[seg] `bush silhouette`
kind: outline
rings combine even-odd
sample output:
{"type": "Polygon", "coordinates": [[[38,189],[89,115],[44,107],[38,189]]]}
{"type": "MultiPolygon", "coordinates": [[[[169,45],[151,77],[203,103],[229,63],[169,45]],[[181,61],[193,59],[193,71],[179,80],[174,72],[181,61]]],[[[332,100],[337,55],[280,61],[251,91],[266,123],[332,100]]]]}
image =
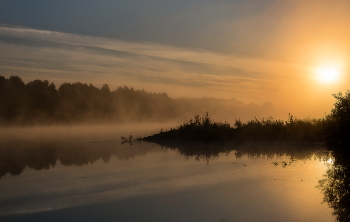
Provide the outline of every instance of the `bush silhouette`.
{"type": "Polygon", "coordinates": [[[321,119],[298,119],[289,114],[289,121],[276,120],[272,118],[253,119],[244,123],[237,119],[233,127],[232,128],[228,122],[218,122],[214,121],[210,118],[208,113],[202,117],[198,115],[176,128],[166,131],[161,130],[161,132],[144,138],[142,139],[147,141],[164,140],[171,140],[214,141],[226,140],[245,141],[280,141],[303,142],[321,142],[321,133],[323,122],[321,119]]]}
{"type": "Polygon", "coordinates": [[[324,126],[323,133],[324,139],[326,146],[330,149],[342,149],[343,151],[350,152],[350,91],[347,91],[344,96],[341,92],[333,95],[337,99],[333,109],[332,108],[331,113],[326,116],[324,122],[324,126]]]}

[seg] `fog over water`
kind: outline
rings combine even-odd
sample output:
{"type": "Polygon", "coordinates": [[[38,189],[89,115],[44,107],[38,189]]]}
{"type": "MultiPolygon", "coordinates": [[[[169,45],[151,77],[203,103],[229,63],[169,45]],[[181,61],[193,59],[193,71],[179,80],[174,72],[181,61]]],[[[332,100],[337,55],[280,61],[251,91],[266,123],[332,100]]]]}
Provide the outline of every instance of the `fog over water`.
{"type": "Polygon", "coordinates": [[[350,1],[240,0],[185,0],[169,1],[147,0],[70,0],[50,1],[36,0],[26,1],[0,0],[0,222],[122,221],[181,222],[277,221],[350,222],[350,93],[349,89],[350,77],[350,1]]]}
{"type": "Polygon", "coordinates": [[[321,204],[323,194],[316,187],[329,165],[327,161],[331,156],[320,144],[290,143],[246,143],[224,142],[200,143],[163,143],[159,144],[142,142],[122,143],[119,136],[144,136],[158,130],[166,124],[142,125],[119,125],[40,127],[28,127],[1,129],[1,146],[0,151],[1,167],[0,188],[3,192],[0,198],[0,219],[6,221],[74,221],[78,220],[91,221],[99,220],[110,221],[120,220],[135,221],[145,220],[160,221],[203,221],[237,220],[242,221],[267,221],[276,220],[290,221],[307,219],[309,221],[333,221],[332,210],[325,204],[321,204]]]}

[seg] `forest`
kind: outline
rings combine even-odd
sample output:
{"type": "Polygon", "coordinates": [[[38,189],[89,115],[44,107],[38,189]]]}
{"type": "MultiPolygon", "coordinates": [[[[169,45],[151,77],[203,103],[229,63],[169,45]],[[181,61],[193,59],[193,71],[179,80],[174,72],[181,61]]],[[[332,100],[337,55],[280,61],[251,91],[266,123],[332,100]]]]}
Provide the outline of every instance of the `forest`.
{"type": "Polygon", "coordinates": [[[104,84],[100,89],[91,84],[81,83],[64,83],[57,90],[54,83],[50,83],[46,80],[35,80],[25,84],[19,76],[13,76],[6,78],[0,75],[0,99],[1,103],[0,110],[0,123],[6,125],[15,124],[19,125],[24,124],[40,124],[67,123],[94,122],[121,121],[127,118],[137,121],[144,118],[152,118],[155,113],[154,106],[166,112],[158,112],[157,116],[160,120],[165,119],[172,119],[175,115],[170,98],[164,93],[148,93],[143,90],[136,91],[132,88],[124,87],[119,87],[116,91],[111,91],[108,85],[104,84]]]}
{"type": "Polygon", "coordinates": [[[235,99],[228,100],[212,98],[180,98],[174,99],[170,97],[165,93],[154,93],[143,90],[137,90],[124,86],[112,91],[106,83],[100,89],[90,84],[82,83],[78,82],[74,83],[64,83],[57,88],[54,83],[51,83],[47,80],[34,80],[25,84],[20,77],[16,76],[5,77],[0,75],[0,125],[4,126],[13,125],[35,125],[97,123],[146,122],[156,122],[175,121],[180,122],[191,117],[195,113],[202,113],[206,111],[210,112],[212,116],[218,118],[233,119],[237,117],[243,118],[253,116],[252,112],[257,112],[262,115],[266,115],[270,112],[271,104],[267,103],[262,106],[254,104],[245,104],[235,99]]]}

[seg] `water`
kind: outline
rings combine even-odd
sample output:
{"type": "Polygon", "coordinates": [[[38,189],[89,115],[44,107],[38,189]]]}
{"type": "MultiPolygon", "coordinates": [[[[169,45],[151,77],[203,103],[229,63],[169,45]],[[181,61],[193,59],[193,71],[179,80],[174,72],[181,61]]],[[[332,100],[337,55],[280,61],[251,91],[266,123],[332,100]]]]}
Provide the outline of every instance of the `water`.
{"type": "MultiPolygon", "coordinates": [[[[322,203],[324,195],[317,186],[332,165],[331,156],[321,145],[273,143],[255,143],[239,144],[230,142],[205,144],[191,143],[174,143],[160,144],[146,143],[120,144],[118,133],[128,135],[133,128],[107,128],[103,127],[82,131],[85,127],[36,130],[31,128],[6,130],[1,139],[0,162],[0,221],[319,221],[335,221],[332,208],[328,207],[327,203],[322,203]]],[[[142,136],[152,130],[138,127],[137,132],[142,136]]]]}

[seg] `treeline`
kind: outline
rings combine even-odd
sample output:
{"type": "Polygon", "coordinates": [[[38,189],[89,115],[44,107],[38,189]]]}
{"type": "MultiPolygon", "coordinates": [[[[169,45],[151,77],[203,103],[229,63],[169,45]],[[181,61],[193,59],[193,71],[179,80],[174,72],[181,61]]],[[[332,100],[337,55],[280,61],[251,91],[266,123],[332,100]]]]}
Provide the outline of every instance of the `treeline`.
{"type": "Polygon", "coordinates": [[[266,103],[262,106],[254,104],[245,104],[235,99],[228,100],[212,98],[182,98],[174,99],[170,97],[165,93],[152,93],[127,87],[120,87],[115,90],[111,90],[107,84],[103,85],[100,89],[91,84],[81,83],[64,83],[57,88],[54,83],[44,80],[37,80],[31,81],[25,84],[19,76],[12,76],[8,78],[0,75],[0,125],[48,124],[104,123],[135,122],[153,122],[176,121],[181,122],[185,119],[192,117],[193,113],[202,113],[208,110],[213,117],[229,120],[233,120],[238,117],[248,119],[257,115],[265,116],[271,113],[272,104],[266,103]]]}
{"type": "Polygon", "coordinates": [[[159,121],[173,119],[177,116],[172,99],[168,97],[166,93],[149,93],[142,90],[135,90],[126,86],[117,88],[117,90],[111,91],[108,85],[104,84],[100,89],[91,84],[81,83],[64,83],[57,89],[54,83],[50,83],[46,80],[35,80],[25,84],[19,76],[12,76],[8,78],[0,75],[0,123],[6,124],[65,123],[76,123],[88,121],[93,122],[101,122],[114,121],[118,122],[131,120],[136,121],[147,119],[151,120],[156,119],[159,121]]]}

